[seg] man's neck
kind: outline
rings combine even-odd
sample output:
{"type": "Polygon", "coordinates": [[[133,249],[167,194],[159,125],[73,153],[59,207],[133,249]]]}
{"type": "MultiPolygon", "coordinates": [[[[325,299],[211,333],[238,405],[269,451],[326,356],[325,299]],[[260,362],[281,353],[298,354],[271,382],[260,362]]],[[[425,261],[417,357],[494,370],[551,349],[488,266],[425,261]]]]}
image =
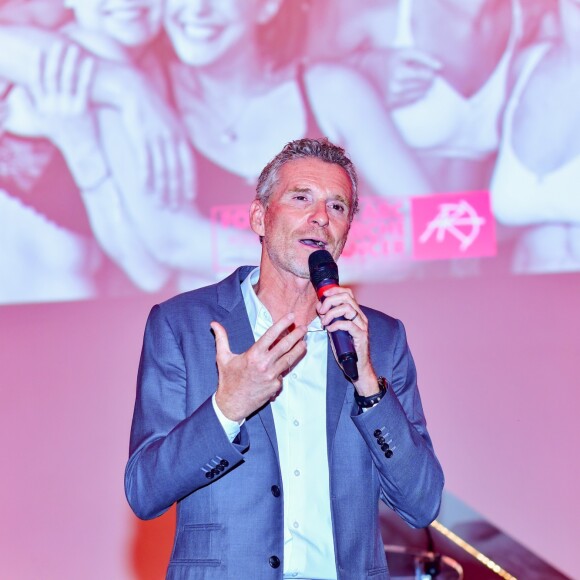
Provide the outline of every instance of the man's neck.
{"type": "Polygon", "coordinates": [[[300,278],[289,273],[269,269],[265,271],[261,269],[259,282],[253,287],[257,296],[268,310],[274,322],[289,312],[294,312],[296,325],[309,325],[317,315],[316,309],[317,299],[314,289],[309,279],[300,278]]]}

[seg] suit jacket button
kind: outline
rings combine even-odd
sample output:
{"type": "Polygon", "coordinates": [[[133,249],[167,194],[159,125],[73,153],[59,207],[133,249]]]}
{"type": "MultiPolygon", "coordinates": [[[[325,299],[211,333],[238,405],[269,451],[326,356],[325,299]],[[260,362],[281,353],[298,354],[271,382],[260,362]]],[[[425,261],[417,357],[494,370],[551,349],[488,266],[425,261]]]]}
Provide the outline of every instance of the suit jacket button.
{"type": "Polygon", "coordinates": [[[271,556],[269,559],[269,563],[271,567],[276,569],[277,568],[280,566],[280,559],[276,556],[271,556]]]}
{"type": "Polygon", "coordinates": [[[385,452],[385,457],[387,458],[391,458],[393,455],[393,451],[389,449],[385,452]]]}
{"type": "Polygon", "coordinates": [[[206,472],[205,474],[206,478],[210,479],[213,478],[213,474],[210,472],[206,472]]]}
{"type": "Polygon", "coordinates": [[[384,437],[380,437],[376,439],[378,440],[377,441],[379,445],[383,445],[386,441],[384,437]]]}
{"type": "Polygon", "coordinates": [[[376,429],[373,433],[373,435],[376,437],[374,438],[378,438],[382,435],[382,431],[380,429],[376,429]]]}
{"type": "Polygon", "coordinates": [[[229,466],[229,462],[225,459],[222,459],[220,462],[220,466],[221,464],[224,468],[229,466]]]}
{"type": "Polygon", "coordinates": [[[271,488],[271,492],[274,497],[280,497],[281,493],[279,486],[275,485],[274,484],[271,488]]]}
{"type": "Polygon", "coordinates": [[[385,443],[381,446],[382,451],[387,452],[385,451],[389,450],[389,444],[385,443]]]}

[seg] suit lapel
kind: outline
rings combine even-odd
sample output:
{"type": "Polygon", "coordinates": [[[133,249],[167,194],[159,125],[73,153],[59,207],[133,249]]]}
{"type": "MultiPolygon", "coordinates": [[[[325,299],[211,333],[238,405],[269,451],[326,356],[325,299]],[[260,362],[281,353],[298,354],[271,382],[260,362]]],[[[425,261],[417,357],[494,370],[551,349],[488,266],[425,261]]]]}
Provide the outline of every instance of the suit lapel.
{"type": "MultiPolygon", "coordinates": [[[[240,354],[248,350],[255,343],[252,329],[250,324],[240,288],[241,283],[254,267],[243,267],[227,278],[218,287],[218,303],[226,312],[220,322],[227,331],[232,353],[240,354]]],[[[277,441],[273,416],[270,404],[267,404],[257,413],[270,440],[279,462],[277,441]]]]}

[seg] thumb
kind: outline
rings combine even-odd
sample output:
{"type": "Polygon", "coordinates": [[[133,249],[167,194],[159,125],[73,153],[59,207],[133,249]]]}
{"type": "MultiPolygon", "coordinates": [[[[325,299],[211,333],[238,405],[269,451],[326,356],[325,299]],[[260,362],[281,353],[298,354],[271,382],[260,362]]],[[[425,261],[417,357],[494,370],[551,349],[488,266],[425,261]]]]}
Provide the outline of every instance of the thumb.
{"type": "Polygon", "coordinates": [[[219,322],[211,321],[210,326],[213,331],[215,338],[217,357],[218,360],[223,360],[224,357],[232,354],[230,348],[228,336],[226,330],[219,322]]]}

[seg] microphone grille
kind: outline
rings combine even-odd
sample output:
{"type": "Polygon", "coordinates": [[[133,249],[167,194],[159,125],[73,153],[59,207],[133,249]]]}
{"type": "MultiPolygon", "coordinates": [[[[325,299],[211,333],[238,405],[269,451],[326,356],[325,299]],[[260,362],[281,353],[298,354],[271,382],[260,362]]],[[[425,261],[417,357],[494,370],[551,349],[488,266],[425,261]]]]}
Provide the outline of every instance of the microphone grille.
{"type": "Polygon", "coordinates": [[[339,279],[338,272],[338,268],[331,254],[326,250],[318,250],[310,254],[309,259],[309,268],[311,281],[315,287],[324,280],[329,279],[336,280],[337,285],[339,279]]]}

